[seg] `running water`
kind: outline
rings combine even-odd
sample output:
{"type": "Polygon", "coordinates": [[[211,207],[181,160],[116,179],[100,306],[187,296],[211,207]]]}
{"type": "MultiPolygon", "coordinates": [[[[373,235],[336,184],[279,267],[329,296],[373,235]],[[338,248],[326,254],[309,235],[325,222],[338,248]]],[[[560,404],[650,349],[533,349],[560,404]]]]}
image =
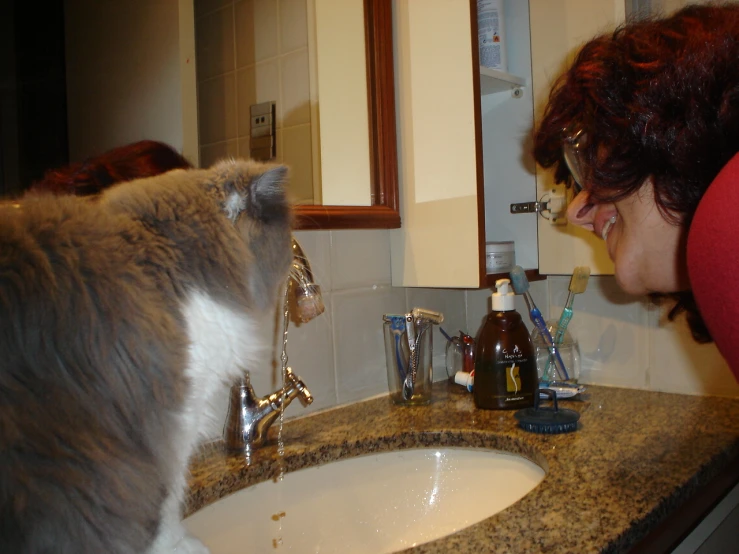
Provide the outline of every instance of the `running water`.
{"type": "MultiPolygon", "coordinates": [[[[290,282],[288,278],[285,289],[283,308],[283,336],[281,357],[282,395],[280,406],[277,446],[279,474],[278,472],[277,483],[283,482],[285,473],[284,456],[284,443],[283,436],[284,414],[286,396],[287,392],[286,377],[288,365],[287,346],[287,341],[289,321],[289,286],[290,282]]],[[[277,514],[273,515],[272,519],[278,523],[277,537],[273,539],[273,548],[276,549],[282,545],[282,520],[285,515],[284,511],[277,514]]]]}

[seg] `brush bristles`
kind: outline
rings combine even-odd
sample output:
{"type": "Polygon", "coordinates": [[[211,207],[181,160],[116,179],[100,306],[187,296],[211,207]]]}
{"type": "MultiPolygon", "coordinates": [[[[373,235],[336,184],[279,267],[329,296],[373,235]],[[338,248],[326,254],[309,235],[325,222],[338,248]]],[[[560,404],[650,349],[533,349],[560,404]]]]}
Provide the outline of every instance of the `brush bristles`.
{"type": "Polygon", "coordinates": [[[569,287],[569,291],[575,294],[581,294],[586,290],[590,274],[590,268],[587,266],[577,266],[573,272],[569,287]]]}
{"type": "Polygon", "coordinates": [[[529,283],[524,270],[521,266],[517,265],[510,272],[511,283],[514,290],[516,294],[523,294],[527,292],[529,288],[529,283]]]}

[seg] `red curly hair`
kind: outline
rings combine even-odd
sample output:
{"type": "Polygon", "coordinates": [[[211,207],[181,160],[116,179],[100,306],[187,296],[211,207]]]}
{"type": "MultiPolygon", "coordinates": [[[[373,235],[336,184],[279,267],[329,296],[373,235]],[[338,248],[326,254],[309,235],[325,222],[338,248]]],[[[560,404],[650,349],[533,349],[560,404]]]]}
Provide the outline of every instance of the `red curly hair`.
{"type": "MultiPolygon", "coordinates": [[[[555,83],[543,118],[535,134],[534,157],[541,166],[554,169],[556,182],[571,182],[570,174],[562,154],[563,129],[578,124],[589,138],[582,154],[589,172],[588,189],[593,202],[610,202],[632,195],[651,176],[654,183],[655,201],[667,221],[688,228],[700,200],[719,171],[739,150],[739,4],[716,5],[688,6],[666,18],[627,22],[612,33],[597,37],[584,45],[570,68],[555,83]]],[[[701,341],[710,340],[690,294],[686,292],[677,294],[678,303],[670,317],[685,309],[694,336],[701,341]]]]}
{"type": "Polygon", "coordinates": [[[192,166],[184,157],[167,144],[150,140],[144,140],[115,148],[82,162],[46,171],[42,179],[33,183],[30,188],[31,192],[42,191],[50,191],[57,194],[94,195],[113,184],[138,178],[154,176],[176,168],[191,168],[192,166]]]}

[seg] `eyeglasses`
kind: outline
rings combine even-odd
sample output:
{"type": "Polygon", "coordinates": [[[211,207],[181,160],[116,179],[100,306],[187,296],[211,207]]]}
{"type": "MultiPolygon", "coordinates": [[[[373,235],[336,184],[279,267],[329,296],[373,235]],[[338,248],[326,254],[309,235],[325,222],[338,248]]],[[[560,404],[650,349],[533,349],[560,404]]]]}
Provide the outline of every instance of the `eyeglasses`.
{"type": "Polygon", "coordinates": [[[574,180],[574,191],[576,195],[583,189],[586,181],[586,174],[587,166],[583,159],[583,153],[582,149],[587,145],[587,135],[581,127],[574,130],[570,127],[564,129],[563,134],[564,135],[562,147],[563,155],[565,162],[574,180]]]}

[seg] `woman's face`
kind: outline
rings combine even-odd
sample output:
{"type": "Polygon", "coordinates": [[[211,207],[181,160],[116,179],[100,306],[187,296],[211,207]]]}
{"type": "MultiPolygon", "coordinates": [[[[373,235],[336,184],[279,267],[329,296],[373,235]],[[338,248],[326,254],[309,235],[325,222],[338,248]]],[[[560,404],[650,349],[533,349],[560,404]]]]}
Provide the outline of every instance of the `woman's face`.
{"type": "Polygon", "coordinates": [[[627,293],[638,294],[677,292],[689,289],[686,261],[686,230],[665,220],[655,203],[652,180],[648,178],[637,192],[622,200],[612,203],[593,203],[587,189],[580,192],[568,206],[567,217],[570,222],[592,231],[605,240],[608,252],[615,265],[615,277],[620,287],[627,293]]]}

